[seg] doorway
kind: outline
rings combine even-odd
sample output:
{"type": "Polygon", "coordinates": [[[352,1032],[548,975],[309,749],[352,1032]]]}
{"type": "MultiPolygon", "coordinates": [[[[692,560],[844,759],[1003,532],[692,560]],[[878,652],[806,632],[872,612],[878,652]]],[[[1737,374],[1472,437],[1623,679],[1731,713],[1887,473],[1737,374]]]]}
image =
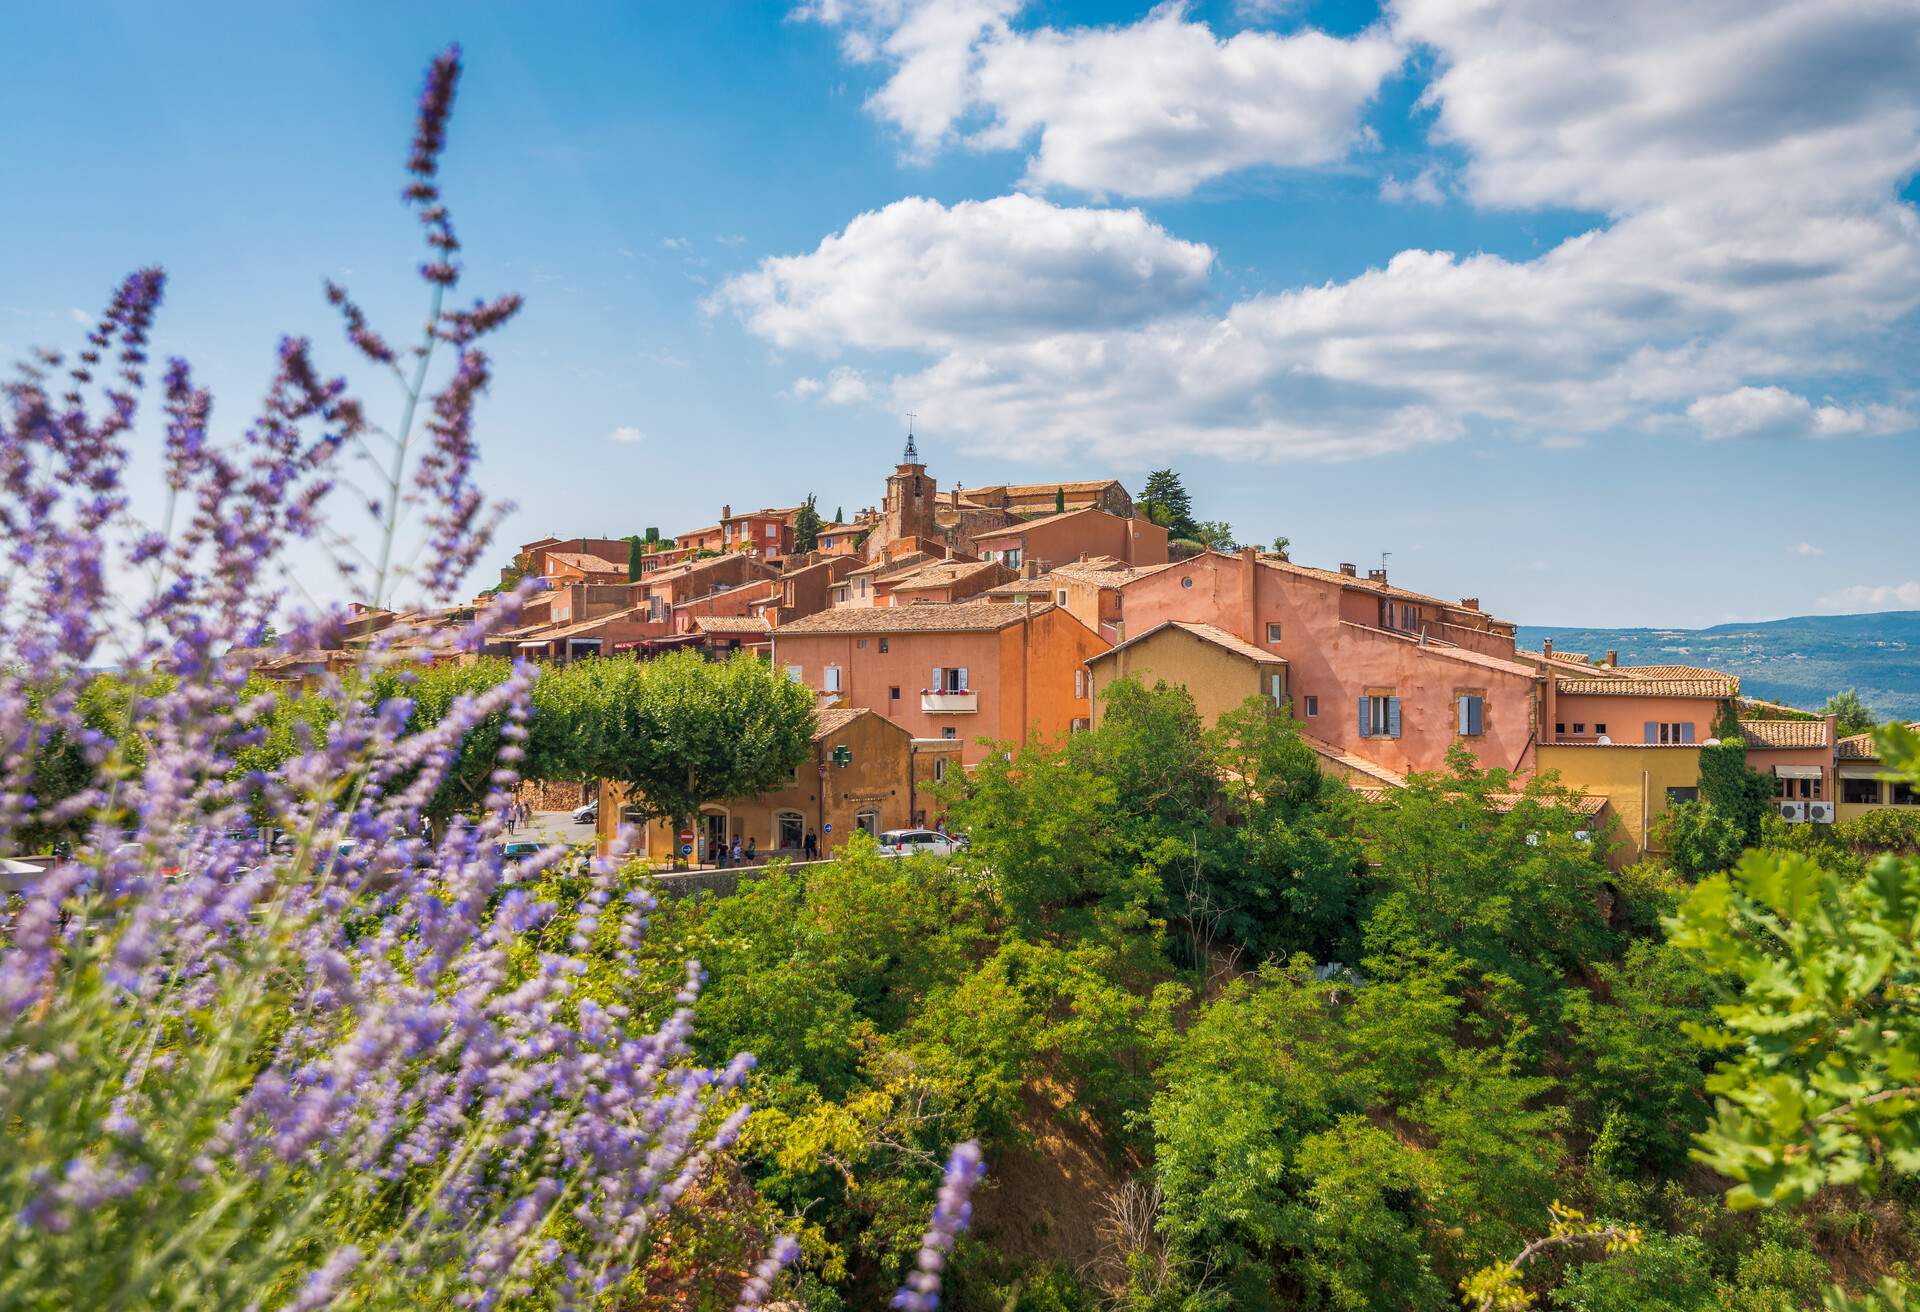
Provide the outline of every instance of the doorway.
{"type": "Polygon", "coordinates": [[[728,826],[729,816],[724,812],[716,813],[708,812],[701,815],[701,837],[703,841],[702,859],[709,863],[717,863],[721,854],[729,849],[728,826]]]}

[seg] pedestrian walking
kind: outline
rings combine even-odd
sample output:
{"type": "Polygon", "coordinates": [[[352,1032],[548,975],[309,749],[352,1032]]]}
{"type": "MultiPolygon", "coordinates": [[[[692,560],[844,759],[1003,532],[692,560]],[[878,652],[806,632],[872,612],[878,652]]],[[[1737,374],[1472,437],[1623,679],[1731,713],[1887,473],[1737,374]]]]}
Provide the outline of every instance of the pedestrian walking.
{"type": "Polygon", "coordinates": [[[818,837],[810,827],[806,832],[804,840],[803,855],[805,860],[812,861],[818,859],[818,837]]]}
{"type": "Polygon", "coordinates": [[[744,855],[746,865],[752,865],[758,861],[757,844],[757,838],[750,836],[747,840],[744,855]]]}
{"type": "Polygon", "coordinates": [[[743,848],[740,838],[736,836],[733,841],[731,852],[732,863],[736,866],[742,864],[743,848]]]}

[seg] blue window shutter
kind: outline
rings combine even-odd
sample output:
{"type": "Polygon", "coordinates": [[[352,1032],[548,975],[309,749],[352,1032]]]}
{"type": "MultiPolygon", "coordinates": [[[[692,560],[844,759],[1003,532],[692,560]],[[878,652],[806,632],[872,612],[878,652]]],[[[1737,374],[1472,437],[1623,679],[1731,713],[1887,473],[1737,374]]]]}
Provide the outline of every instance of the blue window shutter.
{"type": "Polygon", "coordinates": [[[1401,736],[1401,722],[1400,699],[1396,697],[1387,698],[1388,721],[1388,736],[1397,739],[1401,736]]]}
{"type": "Polygon", "coordinates": [[[1695,742],[1694,725],[1692,722],[1684,722],[1681,726],[1681,737],[1680,741],[1684,744],[1691,744],[1695,742]]]}
{"type": "Polygon", "coordinates": [[[1457,705],[1458,733],[1463,736],[1471,734],[1470,719],[1471,698],[1463,695],[1459,697],[1457,705]]]}
{"type": "Polygon", "coordinates": [[[1656,744],[1658,740],[1658,722],[1644,722],[1644,743],[1649,744],[1656,744]]]}
{"type": "Polygon", "coordinates": [[[1369,699],[1363,696],[1358,699],[1359,733],[1362,737],[1368,736],[1370,727],[1369,722],[1369,699]]]}

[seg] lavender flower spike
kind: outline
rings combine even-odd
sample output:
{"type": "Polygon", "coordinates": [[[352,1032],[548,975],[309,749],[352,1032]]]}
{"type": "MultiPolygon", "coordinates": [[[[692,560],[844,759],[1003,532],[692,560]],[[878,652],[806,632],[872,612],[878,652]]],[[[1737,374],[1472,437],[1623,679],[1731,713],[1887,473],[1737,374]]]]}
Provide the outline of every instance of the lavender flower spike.
{"type": "Polygon", "coordinates": [[[970,1194],[986,1172],[978,1142],[971,1140],[955,1145],[948,1160],[931,1223],[923,1239],[916,1268],[893,1298],[892,1306],[911,1312],[933,1312],[937,1308],[946,1258],[971,1218],[970,1194]]]}
{"type": "Polygon", "coordinates": [[[796,1261],[800,1253],[799,1243],[790,1236],[783,1235],[776,1240],[768,1256],[757,1265],[753,1274],[743,1287],[734,1312],[756,1312],[763,1307],[775,1281],[782,1271],[796,1261]]]}

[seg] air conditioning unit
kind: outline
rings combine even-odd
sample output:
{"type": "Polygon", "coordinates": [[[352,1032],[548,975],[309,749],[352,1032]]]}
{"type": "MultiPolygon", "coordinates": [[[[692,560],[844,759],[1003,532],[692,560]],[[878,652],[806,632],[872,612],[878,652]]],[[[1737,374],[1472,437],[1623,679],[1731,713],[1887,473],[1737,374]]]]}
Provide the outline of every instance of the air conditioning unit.
{"type": "Polygon", "coordinates": [[[1831,801],[1812,801],[1804,804],[1806,808],[1806,817],[1810,822],[1830,824],[1835,821],[1836,805],[1831,801]]]}
{"type": "Polygon", "coordinates": [[[1808,819],[1808,811],[1809,803],[1805,801],[1782,801],[1777,803],[1778,813],[1782,819],[1789,823],[1805,823],[1808,819]]]}

